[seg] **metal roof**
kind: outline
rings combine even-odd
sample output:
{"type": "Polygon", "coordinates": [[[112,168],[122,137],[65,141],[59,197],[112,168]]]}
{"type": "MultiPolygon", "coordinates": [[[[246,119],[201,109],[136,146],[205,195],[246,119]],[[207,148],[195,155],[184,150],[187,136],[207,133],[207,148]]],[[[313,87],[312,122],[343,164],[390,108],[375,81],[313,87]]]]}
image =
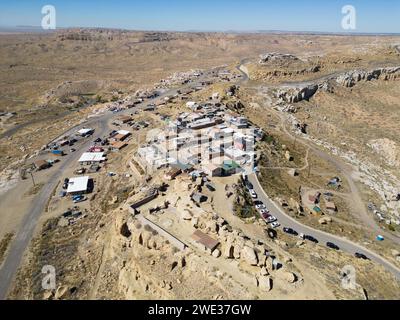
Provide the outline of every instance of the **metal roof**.
{"type": "Polygon", "coordinates": [[[84,152],[78,161],[79,162],[98,162],[103,161],[105,160],[104,153],[105,152],[84,152]]]}
{"type": "Polygon", "coordinates": [[[67,193],[82,192],[87,190],[88,186],[89,176],[82,176],[84,177],[79,177],[71,178],[68,183],[67,193]]]}

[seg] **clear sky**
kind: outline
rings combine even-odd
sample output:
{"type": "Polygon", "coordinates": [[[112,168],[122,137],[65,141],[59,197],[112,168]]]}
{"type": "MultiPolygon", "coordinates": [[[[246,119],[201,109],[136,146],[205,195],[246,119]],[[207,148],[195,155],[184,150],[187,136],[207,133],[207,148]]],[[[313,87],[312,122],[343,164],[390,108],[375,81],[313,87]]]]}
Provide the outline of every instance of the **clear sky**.
{"type": "Polygon", "coordinates": [[[271,30],[341,32],[342,7],[349,4],[354,6],[357,11],[357,29],[352,32],[381,33],[400,33],[400,0],[277,0],[170,0],[60,0],[0,0],[0,26],[40,26],[42,17],[41,10],[42,6],[49,4],[55,6],[57,15],[57,27],[99,27],[150,30],[168,30],[187,31],[191,30],[214,31],[227,31],[231,30],[242,31],[271,30]]]}

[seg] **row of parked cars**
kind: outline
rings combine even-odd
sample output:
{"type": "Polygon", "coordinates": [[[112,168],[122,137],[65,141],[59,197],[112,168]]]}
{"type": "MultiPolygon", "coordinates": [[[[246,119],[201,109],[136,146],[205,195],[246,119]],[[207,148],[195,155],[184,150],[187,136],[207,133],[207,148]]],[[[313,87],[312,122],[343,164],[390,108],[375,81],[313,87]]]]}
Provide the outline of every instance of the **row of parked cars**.
{"type": "MultiPolygon", "coordinates": [[[[310,241],[314,243],[319,243],[319,241],[314,237],[310,235],[306,235],[302,233],[299,234],[298,232],[291,228],[285,227],[284,226],[283,231],[286,233],[295,236],[299,236],[299,238],[310,241]]],[[[326,242],[326,246],[329,248],[336,250],[340,250],[339,246],[331,242],[326,242]]],[[[367,260],[369,259],[366,255],[362,253],[356,252],[355,255],[356,258],[367,260]]]]}
{"type": "Polygon", "coordinates": [[[269,223],[272,228],[276,228],[280,226],[280,224],[275,216],[273,216],[263,202],[258,200],[258,196],[253,187],[252,183],[246,179],[245,180],[245,184],[253,200],[255,207],[262,217],[266,222],[268,225],[269,223]]]}
{"type": "MultiPolygon", "coordinates": [[[[258,200],[258,196],[249,180],[245,179],[245,184],[248,189],[251,196],[254,202],[256,208],[266,222],[272,226],[270,227],[276,228],[280,226],[280,224],[275,216],[271,215],[264,203],[258,200]]],[[[315,237],[301,233],[300,234],[294,229],[288,227],[284,227],[283,230],[286,233],[294,236],[298,236],[301,239],[310,241],[317,244],[319,242],[315,237]]],[[[326,246],[334,250],[340,250],[339,246],[338,246],[332,242],[326,242],[326,246]]],[[[362,253],[356,252],[354,256],[360,259],[368,260],[368,257],[362,253]]]]}

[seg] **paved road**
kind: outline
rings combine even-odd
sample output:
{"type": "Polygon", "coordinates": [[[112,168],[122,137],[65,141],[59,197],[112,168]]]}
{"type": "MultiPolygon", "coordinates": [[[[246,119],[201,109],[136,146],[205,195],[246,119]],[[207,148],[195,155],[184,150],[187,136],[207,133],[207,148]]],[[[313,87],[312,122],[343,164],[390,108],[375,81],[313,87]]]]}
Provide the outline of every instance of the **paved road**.
{"type": "Polygon", "coordinates": [[[326,242],[331,242],[339,246],[340,250],[347,252],[353,255],[357,252],[364,254],[372,260],[380,264],[393,274],[400,280],[400,269],[385,259],[362,246],[348,240],[307,226],[297,221],[285,213],[282,208],[267,196],[260,184],[256,174],[249,175],[249,180],[253,185],[254,189],[258,196],[258,200],[262,201],[270,211],[278,220],[282,227],[288,227],[296,230],[299,234],[301,233],[312,236],[318,240],[320,244],[325,246],[326,242]]]}
{"type": "Polygon", "coordinates": [[[136,110],[142,109],[150,103],[167,96],[175,95],[179,89],[196,86],[204,79],[205,75],[194,82],[173,89],[167,90],[155,98],[149,99],[133,108],[125,110],[116,114],[109,112],[101,116],[92,118],[84,123],[69,129],[68,131],[62,134],[62,136],[74,133],[78,127],[91,127],[96,129],[94,135],[74,152],[62,158],[61,164],[50,177],[37,196],[33,199],[29,210],[24,216],[14,239],[11,243],[8,253],[0,271],[0,300],[6,299],[8,291],[14,279],[21,262],[24,253],[32,238],[39,219],[45,208],[50,196],[60,180],[63,178],[64,171],[69,167],[76,163],[83,151],[88,149],[93,144],[93,140],[99,137],[101,138],[108,134],[109,128],[108,124],[111,119],[122,114],[129,114],[136,110]]]}

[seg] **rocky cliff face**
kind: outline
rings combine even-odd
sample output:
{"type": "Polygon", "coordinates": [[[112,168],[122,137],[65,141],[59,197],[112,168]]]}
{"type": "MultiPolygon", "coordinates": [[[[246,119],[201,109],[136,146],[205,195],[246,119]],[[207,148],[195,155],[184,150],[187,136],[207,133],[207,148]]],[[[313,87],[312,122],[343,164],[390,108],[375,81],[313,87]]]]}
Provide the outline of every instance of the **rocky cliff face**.
{"type": "Polygon", "coordinates": [[[314,84],[316,85],[304,86],[306,87],[293,88],[283,89],[278,91],[276,96],[284,101],[290,103],[294,103],[309,99],[316,93],[318,89],[318,85],[314,84]]]}
{"type": "Polygon", "coordinates": [[[264,64],[270,62],[275,62],[294,61],[298,61],[299,59],[295,56],[291,54],[285,54],[273,52],[269,53],[268,53],[261,55],[260,56],[259,64],[264,64]]]}
{"type": "Polygon", "coordinates": [[[281,102],[294,103],[304,100],[308,100],[315,95],[318,90],[324,90],[329,92],[333,92],[332,83],[336,83],[345,87],[352,87],[359,82],[363,81],[382,80],[386,81],[400,79],[400,66],[396,67],[392,67],[380,68],[367,71],[363,70],[356,70],[339,75],[311,85],[304,86],[300,86],[296,88],[289,87],[278,90],[276,94],[277,98],[281,99],[281,102]]]}
{"type": "Polygon", "coordinates": [[[353,87],[357,82],[364,81],[368,81],[381,79],[386,81],[389,80],[394,80],[400,76],[400,67],[390,67],[386,68],[381,68],[368,71],[358,70],[351,71],[341,75],[336,78],[336,82],[341,85],[347,87],[353,87]]]}

